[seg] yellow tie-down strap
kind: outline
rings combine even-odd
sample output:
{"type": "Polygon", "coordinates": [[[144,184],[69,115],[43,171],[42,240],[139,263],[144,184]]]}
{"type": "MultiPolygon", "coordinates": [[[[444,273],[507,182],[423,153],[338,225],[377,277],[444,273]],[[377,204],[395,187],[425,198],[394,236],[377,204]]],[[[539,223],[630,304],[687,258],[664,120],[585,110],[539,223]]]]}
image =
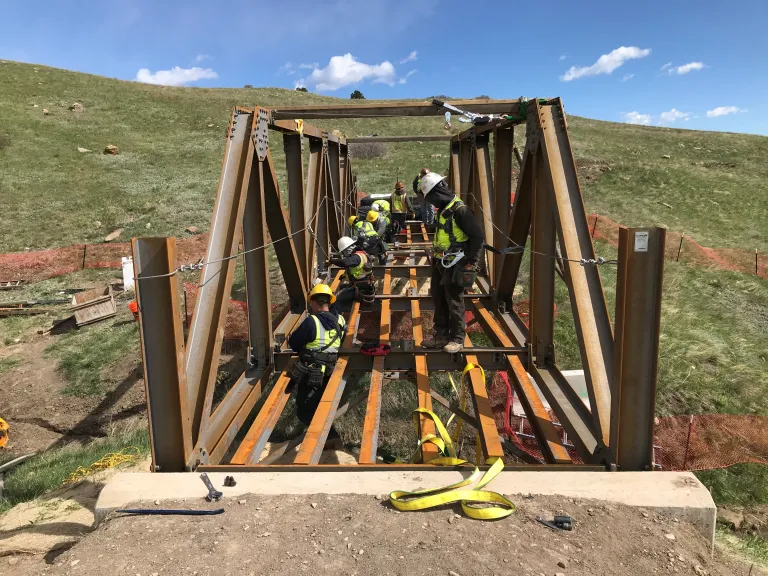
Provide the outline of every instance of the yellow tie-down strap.
{"type": "MultiPolygon", "coordinates": [[[[481,520],[494,520],[503,518],[512,514],[516,508],[511,501],[499,493],[482,489],[487,485],[503,470],[503,460],[497,456],[486,460],[490,467],[484,474],[476,465],[472,474],[467,478],[450,485],[436,488],[413,491],[394,491],[389,494],[390,501],[395,508],[402,511],[410,511],[423,510],[460,501],[463,512],[470,518],[481,520]],[[469,489],[461,489],[478,481],[477,487],[469,489]]],[[[419,446],[426,442],[434,443],[443,455],[432,460],[428,463],[437,466],[451,466],[458,468],[474,465],[457,457],[451,438],[438,416],[429,410],[420,407],[414,411],[414,420],[417,425],[421,414],[433,420],[439,436],[429,435],[420,440],[419,446]]]]}

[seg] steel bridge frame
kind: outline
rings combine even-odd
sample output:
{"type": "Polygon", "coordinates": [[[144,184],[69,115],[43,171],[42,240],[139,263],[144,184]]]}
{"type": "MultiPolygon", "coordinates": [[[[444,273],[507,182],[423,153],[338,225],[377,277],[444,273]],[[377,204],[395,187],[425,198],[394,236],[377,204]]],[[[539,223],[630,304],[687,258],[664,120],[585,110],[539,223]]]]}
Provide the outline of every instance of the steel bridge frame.
{"type": "MultiPolygon", "coordinates": [[[[358,105],[233,109],[197,300],[186,340],[182,323],[174,238],[136,238],[132,241],[154,471],[215,470],[339,470],[347,467],[318,464],[332,421],[358,403],[367,402],[358,470],[387,468],[376,461],[384,373],[412,376],[416,383],[419,407],[430,409],[436,401],[478,430],[485,458],[504,455],[506,450],[536,469],[652,470],[654,417],[665,231],[659,228],[621,229],[614,329],[611,324],[599,270],[592,243],[561,100],[470,100],[451,103],[468,112],[508,115],[453,135],[348,138],[310,126],[305,120],[444,115],[445,110],[434,103],[379,103],[358,105]],[[306,316],[306,292],[316,278],[324,277],[336,288],[343,272],[323,269],[324,256],[341,235],[354,206],[355,177],[351,171],[349,144],[372,141],[392,142],[445,140],[450,146],[448,181],[482,222],[487,244],[500,248],[530,244],[529,329],[512,309],[512,297],[523,260],[522,252],[489,255],[472,292],[465,295],[468,309],[493,343],[493,348],[474,348],[468,337],[462,354],[422,349],[421,311],[432,307],[428,298],[418,295],[419,277],[430,275],[425,252],[431,236],[421,223],[409,222],[402,234],[402,246],[375,273],[380,283],[376,305],[381,311],[379,342],[400,345],[387,356],[371,357],[360,354],[356,337],[361,307],[356,303],[346,319],[350,329],[317,411],[301,442],[294,464],[276,467],[273,457],[258,461],[291,393],[287,371],[295,360],[285,338],[306,316]],[[485,383],[476,370],[468,372],[475,417],[468,414],[430,388],[429,371],[461,369],[468,362],[508,372],[544,458],[542,463],[498,436],[485,383]],[[249,337],[249,365],[216,408],[212,409],[227,309],[240,240],[244,251],[249,337]],[[553,310],[556,275],[567,285],[589,397],[587,408],[556,366],[553,310]],[[273,323],[267,249],[270,237],[285,283],[291,309],[273,323]],[[270,148],[269,131],[283,133],[288,205],[284,205],[270,148]],[[391,311],[411,311],[413,340],[390,342],[391,311]],[[347,382],[365,372],[372,373],[369,390],[339,406],[347,382]],[[585,465],[574,465],[537,386],[585,465]],[[248,430],[241,430],[270,383],[276,379],[248,430]],[[515,125],[527,127],[523,153],[515,147],[515,125]],[[408,278],[404,294],[392,294],[392,279],[408,278]],[[302,139],[309,140],[309,163],[305,176],[302,139]],[[520,165],[516,190],[512,190],[514,165],[520,165]]],[[[424,463],[436,455],[433,444],[421,447],[424,463]]],[[[420,434],[435,433],[431,420],[422,418],[420,434]]],[[[400,469],[422,466],[388,465],[400,469]]]]}

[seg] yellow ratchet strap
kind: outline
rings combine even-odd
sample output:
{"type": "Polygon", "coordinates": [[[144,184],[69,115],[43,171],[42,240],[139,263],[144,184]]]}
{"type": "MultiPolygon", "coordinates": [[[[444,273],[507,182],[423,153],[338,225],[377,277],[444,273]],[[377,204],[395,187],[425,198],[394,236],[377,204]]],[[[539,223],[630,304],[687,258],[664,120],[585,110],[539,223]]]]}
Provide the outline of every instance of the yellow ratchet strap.
{"type": "MultiPolygon", "coordinates": [[[[484,474],[477,466],[469,477],[448,486],[414,491],[392,491],[389,496],[392,505],[399,510],[404,511],[423,510],[456,502],[460,502],[464,513],[471,518],[481,520],[493,520],[507,517],[515,511],[515,505],[508,499],[499,493],[482,489],[487,485],[503,470],[502,458],[494,457],[487,460],[490,467],[484,474]],[[477,487],[470,489],[461,489],[477,481],[477,487]]],[[[420,441],[419,446],[428,441],[434,443],[444,456],[433,459],[428,463],[437,466],[452,466],[456,469],[472,465],[468,462],[456,457],[453,443],[446,429],[436,414],[423,408],[419,408],[414,411],[414,422],[417,428],[422,414],[433,419],[439,436],[429,435],[420,441]]]]}

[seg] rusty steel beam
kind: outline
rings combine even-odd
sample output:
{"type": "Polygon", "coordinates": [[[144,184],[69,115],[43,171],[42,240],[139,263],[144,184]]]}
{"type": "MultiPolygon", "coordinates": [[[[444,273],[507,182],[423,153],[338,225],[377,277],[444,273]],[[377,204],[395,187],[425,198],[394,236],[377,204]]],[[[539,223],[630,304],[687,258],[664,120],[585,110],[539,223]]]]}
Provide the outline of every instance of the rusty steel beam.
{"type": "MultiPolygon", "coordinates": [[[[264,188],[263,187],[265,217],[269,232],[288,294],[290,308],[293,313],[300,313],[307,308],[306,298],[307,292],[307,285],[304,280],[303,268],[293,239],[302,236],[302,232],[292,237],[291,227],[281,198],[274,166],[270,152],[267,150],[266,159],[260,163],[259,170],[264,172],[263,176],[264,188]]],[[[268,281],[269,273],[264,279],[268,281]]],[[[302,229],[302,224],[297,230],[302,229]]]]}
{"type": "Polygon", "coordinates": [[[615,348],[612,379],[613,389],[613,401],[610,449],[613,459],[621,471],[653,470],[653,439],[658,362],[665,239],[666,231],[662,228],[629,229],[619,228],[619,263],[617,276],[615,348]]]}
{"type": "Polygon", "coordinates": [[[340,191],[341,181],[339,171],[339,154],[338,145],[332,143],[328,145],[326,157],[326,192],[328,200],[326,202],[328,213],[329,241],[335,246],[342,235],[347,222],[342,222],[343,217],[341,207],[342,199],[340,191]]]}
{"type": "Polygon", "coordinates": [[[314,241],[313,243],[315,251],[316,269],[318,273],[325,271],[325,261],[329,256],[323,251],[327,251],[330,242],[329,233],[329,219],[333,212],[333,205],[329,183],[327,155],[327,149],[324,148],[320,168],[317,192],[318,196],[318,212],[314,227],[314,241]]]}
{"type": "Polygon", "coordinates": [[[556,232],[554,220],[554,196],[542,162],[536,162],[534,156],[534,164],[536,168],[536,177],[534,181],[533,210],[531,233],[530,272],[530,302],[529,333],[532,359],[540,367],[552,366],[555,361],[554,336],[555,258],[556,232]]]}
{"type": "MultiPolygon", "coordinates": [[[[515,355],[506,355],[510,375],[519,399],[528,418],[546,461],[552,463],[567,463],[571,461],[566,449],[562,445],[560,437],[551,420],[523,365],[515,355]]],[[[512,342],[480,300],[473,300],[473,305],[479,320],[491,338],[503,346],[512,346],[512,342]]]]}
{"type": "MultiPolygon", "coordinates": [[[[516,193],[509,221],[508,231],[505,235],[505,243],[501,246],[506,247],[516,246],[525,247],[530,230],[532,214],[532,208],[535,172],[536,168],[536,148],[526,147],[523,161],[518,178],[516,193]]],[[[523,253],[521,249],[519,252],[506,255],[503,260],[501,269],[497,271],[496,286],[500,301],[510,302],[518,276],[523,257],[523,253]]]]}
{"type": "MultiPolygon", "coordinates": [[[[412,102],[394,103],[384,102],[360,104],[350,103],[346,105],[317,105],[274,108],[271,113],[273,120],[289,120],[298,118],[307,119],[344,119],[388,117],[426,116],[442,116],[448,110],[431,102],[412,102]]],[[[520,111],[520,101],[516,99],[512,100],[474,100],[455,100],[448,103],[468,112],[481,113],[518,115],[520,111]]]]}
{"type": "MultiPolygon", "coordinates": [[[[506,247],[508,243],[506,235],[509,225],[511,206],[513,153],[514,141],[514,126],[507,128],[500,128],[494,132],[494,206],[493,221],[495,225],[493,229],[493,246],[498,247],[506,247]]],[[[497,283],[497,277],[501,271],[505,254],[494,254],[494,275],[490,277],[494,289],[497,283]]]]}
{"type": "Polygon", "coordinates": [[[460,166],[460,143],[451,143],[450,148],[450,165],[448,182],[450,186],[455,192],[459,193],[461,189],[460,166]]]}
{"type": "Polygon", "coordinates": [[[568,135],[564,110],[559,102],[553,105],[540,106],[535,102],[533,108],[537,113],[543,162],[548,170],[554,191],[556,208],[556,221],[563,258],[567,260],[564,271],[570,294],[572,308],[594,423],[599,436],[605,445],[609,444],[611,409],[610,377],[612,373],[613,335],[598,266],[580,265],[580,259],[596,259],[568,135]]]}
{"type": "MultiPolygon", "coordinates": [[[[494,206],[495,200],[493,176],[491,165],[489,135],[485,134],[477,138],[475,156],[476,161],[475,180],[475,191],[474,202],[481,210],[475,212],[476,217],[482,218],[486,244],[493,246],[495,233],[494,222],[494,206]]],[[[491,257],[486,264],[488,278],[494,279],[494,261],[491,257]]],[[[481,254],[481,263],[486,261],[481,254]]]]}
{"type": "MultiPolygon", "coordinates": [[[[324,161],[323,141],[312,137],[309,144],[310,154],[304,203],[305,211],[304,222],[316,232],[318,219],[318,210],[321,199],[322,172],[324,161]]],[[[316,239],[307,231],[308,236],[306,270],[306,276],[311,284],[314,277],[314,266],[316,247],[316,239]]]]}
{"type": "Polygon", "coordinates": [[[278,131],[286,135],[297,135],[309,138],[325,139],[331,142],[342,144],[346,144],[346,140],[343,136],[339,136],[303,122],[301,132],[299,132],[298,125],[295,119],[287,120],[273,120],[269,121],[269,127],[278,131]]]}
{"type": "MultiPolygon", "coordinates": [[[[490,404],[486,383],[480,371],[472,369],[468,373],[472,395],[471,396],[479,426],[476,427],[480,435],[482,448],[486,459],[494,457],[503,457],[504,453],[490,404]]],[[[467,364],[480,365],[476,356],[472,354],[472,343],[468,335],[465,335],[464,344],[467,364]]]]}
{"type": "Polygon", "coordinates": [[[306,264],[307,260],[307,245],[311,241],[308,230],[297,232],[305,227],[306,215],[302,147],[302,136],[293,134],[287,134],[282,137],[286,161],[286,170],[288,186],[288,194],[290,229],[294,233],[293,240],[297,257],[300,264],[301,273],[305,286],[309,286],[310,280],[306,264]]]}
{"type": "MultiPolygon", "coordinates": [[[[363,429],[359,463],[375,463],[377,454],[381,406],[381,393],[383,381],[384,363],[384,356],[377,356],[373,361],[368,399],[363,429]]],[[[387,298],[391,293],[391,273],[386,270],[382,284],[382,294],[384,298],[381,302],[379,337],[380,344],[385,345],[390,344],[391,318],[389,302],[387,298]]]]}
{"type": "Polygon", "coordinates": [[[398,136],[371,136],[351,137],[347,138],[347,144],[355,144],[376,142],[385,143],[418,142],[450,141],[452,137],[449,133],[444,135],[430,135],[398,136]]]}
{"type": "MultiPolygon", "coordinates": [[[[404,472],[411,471],[416,472],[435,471],[434,465],[428,464],[368,464],[364,465],[356,464],[319,464],[310,466],[295,464],[274,464],[269,466],[259,465],[248,466],[223,464],[225,465],[205,465],[198,468],[200,472],[240,473],[249,472],[303,472],[309,474],[329,472],[367,472],[371,471],[382,472],[404,472]]],[[[515,464],[511,465],[505,465],[504,472],[526,471],[533,472],[601,472],[606,471],[604,467],[592,465],[576,465],[565,466],[554,464],[515,464]]],[[[477,467],[481,471],[486,471],[491,467],[487,465],[482,465],[477,467]]]]}
{"type": "Polygon", "coordinates": [[[179,277],[176,273],[176,238],[133,238],[132,247],[137,302],[139,309],[139,329],[149,426],[153,471],[176,472],[184,471],[189,456],[192,451],[192,436],[188,392],[185,370],[184,336],[181,314],[179,277]]]}
{"type": "Polygon", "coordinates": [[[210,263],[204,266],[200,275],[199,290],[187,341],[186,368],[188,391],[188,402],[192,423],[192,439],[195,444],[206,425],[210,412],[210,405],[217,374],[227,308],[227,303],[231,290],[238,241],[240,236],[253,159],[254,149],[249,138],[255,126],[255,114],[245,114],[235,111],[232,115],[221,175],[216,196],[205,259],[210,263]]]}
{"type": "Polygon", "coordinates": [[[466,204],[468,197],[468,193],[472,184],[473,149],[470,141],[466,140],[459,143],[459,173],[458,171],[459,189],[455,191],[466,204]]]}
{"type": "MultiPolygon", "coordinates": [[[[246,295],[249,335],[249,365],[258,370],[265,370],[270,362],[270,353],[273,348],[272,318],[268,251],[263,248],[267,243],[269,226],[266,195],[268,197],[267,186],[271,175],[266,173],[264,162],[258,162],[254,167],[254,174],[250,182],[243,222],[244,272],[246,283],[246,295]]],[[[274,190],[272,204],[279,201],[279,192],[274,190]]],[[[272,206],[273,218],[278,211],[277,207],[272,206]]],[[[295,287],[291,293],[293,297],[297,297],[295,287]]],[[[298,270],[294,276],[298,277],[298,270]]]]}
{"type": "Polygon", "coordinates": [[[253,423],[241,442],[231,461],[232,464],[257,464],[264,449],[292,391],[289,387],[292,378],[284,371],[278,378],[264,404],[259,411],[253,423]]]}
{"type": "MultiPolygon", "coordinates": [[[[335,417],[340,400],[347,382],[346,370],[347,356],[339,356],[334,370],[324,390],[320,401],[295,460],[295,464],[311,464],[316,465],[319,461],[331,426],[335,417]]],[[[352,327],[356,326],[359,315],[359,302],[355,302],[347,321],[347,326],[352,327]]],[[[348,348],[354,342],[355,330],[348,330],[343,345],[348,348]]]]}
{"type": "Polygon", "coordinates": [[[219,463],[227,453],[260,397],[272,374],[272,368],[253,374],[246,370],[241,376],[213,413],[205,434],[199,441],[200,446],[214,446],[207,455],[198,448],[193,456],[190,468],[194,469],[199,462],[206,460],[210,463],[219,463]]]}

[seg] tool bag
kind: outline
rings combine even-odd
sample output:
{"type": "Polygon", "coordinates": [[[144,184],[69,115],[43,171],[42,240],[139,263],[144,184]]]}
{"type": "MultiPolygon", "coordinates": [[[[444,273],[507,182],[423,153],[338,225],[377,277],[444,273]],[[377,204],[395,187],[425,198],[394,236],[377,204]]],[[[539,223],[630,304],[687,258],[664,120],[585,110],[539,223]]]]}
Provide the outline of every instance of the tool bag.
{"type": "Polygon", "coordinates": [[[455,266],[452,273],[452,282],[464,288],[470,288],[473,286],[478,274],[478,270],[477,266],[467,269],[460,264],[455,266]]]}

